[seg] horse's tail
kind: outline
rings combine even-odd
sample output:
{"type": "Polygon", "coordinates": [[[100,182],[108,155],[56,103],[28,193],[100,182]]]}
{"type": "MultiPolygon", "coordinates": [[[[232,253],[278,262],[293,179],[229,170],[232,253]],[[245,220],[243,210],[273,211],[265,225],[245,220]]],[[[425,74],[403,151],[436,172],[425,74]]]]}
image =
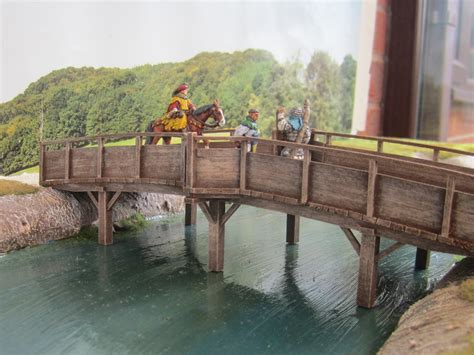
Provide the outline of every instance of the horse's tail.
{"type": "MultiPolygon", "coordinates": [[[[153,132],[153,125],[154,121],[151,121],[147,127],[145,132],[153,132]]],[[[147,136],[145,140],[145,144],[149,145],[150,144],[152,143],[153,137],[151,136],[147,136]]]]}

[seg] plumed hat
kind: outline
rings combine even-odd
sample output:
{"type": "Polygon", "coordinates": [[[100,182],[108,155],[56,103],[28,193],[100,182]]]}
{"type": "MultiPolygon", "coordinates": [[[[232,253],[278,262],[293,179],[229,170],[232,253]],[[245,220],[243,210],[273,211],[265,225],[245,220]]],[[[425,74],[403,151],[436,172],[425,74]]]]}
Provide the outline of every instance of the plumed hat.
{"type": "Polygon", "coordinates": [[[173,96],[189,88],[189,85],[185,83],[182,84],[176,88],[173,92],[173,96]]]}

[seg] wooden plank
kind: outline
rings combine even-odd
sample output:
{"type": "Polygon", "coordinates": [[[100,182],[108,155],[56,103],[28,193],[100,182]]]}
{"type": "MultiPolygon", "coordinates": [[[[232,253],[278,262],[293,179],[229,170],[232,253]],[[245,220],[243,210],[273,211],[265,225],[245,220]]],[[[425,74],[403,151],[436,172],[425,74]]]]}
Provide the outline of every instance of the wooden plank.
{"type": "Polygon", "coordinates": [[[98,243],[102,245],[108,245],[113,244],[113,229],[112,210],[107,209],[107,191],[98,191],[98,208],[99,222],[98,224],[99,228],[98,243]]]}
{"type": "Polygon", "coordinates": [[[188,135],[184,135],[181,142],[181,181],[184,187],[186,180],[186,159],[187,141],[188,135]]]}
{"type": "Polygon", "coordinates": [[[39,170],[39,183],[42,184],[42,183],[45,179],[45,169],[44,164],[45,150],[45,146],[40,141],[40,145],[39,170]]]}
{"type": "Polygon", "coordinates": [[[221,222],[225,212],[225,202],[221,200],[210,200],[209,205],[209,209],[213,222],[209,223],[208,252],[208,269],[212,272],[222,272],[224,268],[224,250],[225,228],[225,224],[221,222]]]}
{"type": "Polygon", "coordinates": [[[87,191],[87,193],[90,199],[98,210],[99,207],[98,202],[94,195],[93,195],[91,191],[87,191]]]}
{"type": "MultiPolygon", "coordinates": [[[[451,223],[449,237],[466,242],[474,243],[474,195],[472,194],[461,193],[456,191],[453,196],[451,219],[451,223]]],[[[457,190],[457,182],[456,180],[456,190],[457,190]]]]}
{"type": "Polygon", "coordinates": [[[240,189],[242,190],[246,190],[246,171],[247,153],[248,155],[247,150],[242,147],[243,146],[241,143],[240,152],[240,189]]]}
{"type": "Polygon", "coordinates": [[[135,159],[136,157],[135,146],[116,146],[112,147],[105,147],[103,150],[102,177],[113,178],[136,178],[136,166],[135,159]]]}
{"type": "Polygon", "coordinates": [[[200,201],[199,206],[210,224],[216,223],[208,205],[206,202],[201,202],[200,201]]]}
{"type": "Polygon", "coordinates": [[[97,148],[72,148],[71,151],[71,171],[70,175],[71,179],[84,178],[97,178],[97,148]]]}
{"type": "Polygon", "coordinates": [[[194,187],[194,161],[195,151],[194,147],[195,141],[193,133],[188,133],[187,138],[187,144],[188,146],[186,164],[186,187],[190,188],[194,187]]]}
{"type": "Polygon", "coordinates": [[[233,203],[231,207],[227,210],[222,218],[222,219],[221,223],[225,224],[230,218],[238,209],[240,206],[240,204],[238,203],[233,203]]]}
{"type": "Polygon", "coordinates": [[[428,250],[417,248],[416,254],[415,265],[415,269],[418,270],[424,270],[428,268],[429,267],[430,259],[431,252],[428,250]]]}
{"type": "Polygon", "coordinates": [[[67,142],[65,146],[65,179],[68,180],[69,180],[70,176],[70,172],[71,154],[71,143],[69,142],[67,142]]]}
{"type": "Polygon", "coordinates": [[[206,150],[212,153],[204,157],[197,156],[195,159],[195,181],[194,186],[201,188],[210,188],[214,187],[229,188],[240,188],[240,150],[233,148],[217,148],[206,150]]]}
{"type": "Polygon", "coordinates": [[[247,178],[246,189],[272,194],[300,199],[301,195],[302,161],[287,158],[279,156],[272,156],[255,153],[247,154],[247,178]]]}
{"type": "Polygon", "coordinates": [[[286,242],[290,245],[298,244],[299,240],[300,216],[295,215],[287,214],[286,233],[286,242]]]}
{"type": "Polygon", "coordinates": [[[103,149],[104,151],[103,142],[103,138],[98,138],[97,157],[97,170],[96,168],[97,173],[97,177],[100,178],[102,177],[103,161],[103,149]]]}
{"type": "Polygon", "coordinates": [[[411,181],[391,177],[379,174],[377,187],[378,189],[377,201],[375,214],[380,218],[407,226],[435,233],[439,233],[442,224],[443,206],[445,195],[444,189],[428,185],[421,184],[411,181]]]}
{"type": "Polygon", "coordinates": [[[107,210],[111,210],[116,202],[120,196],[122,192],[123,191],[116,191],[113,196],[107,204],[107,210]]]}
{"type": "Polygon", "coordinates": [[[353,233],[349,228],[346,228],[341,226],[341,228],[347,238],[358,255],[360,255],[360,244],[359,242],[353,233]]]}
{"type": "Polygon", "coordinates": [[[434,148],[433,150],[433,154],[432,159],[434,162],[438,162],[439,160],[440,150],[438,148],[434,148]]]}
{"type": "Polygon", "coordinates": [[[140,173],[141,167],[141,154],[142,142],[142,138],[141,136],[137,136],[136,138],[135,149],[135,160],[136,166],[135,177],[140,178],[141,172],[140,173]]]}
{"type": "Polygon", "coordinates": [[[311,160],[311,152],[308,150],[304,150],[304,155],[302,171],[302,176],[301,195],[300,202],[305,205],[308,201],[309,179],[309,172],[311,160]]]}
{"type": "Polygon", "coordinates": [[[58,179],[64,179],[65,175],[64,176],[65,170],[65,161],[64,157],[65,151],[63,150],[58,150],[54,151],[46,151],[44,159],[44,176],[45,180],[58,179]]]}
{"type": "Polygon", "coordinates": [[[377,140],[377,152],[382,153],[383,151],[383,145],[384,141],[381,139],[379,140],[377,140]]]}
{"type": "Polygon", "coordinates": [[[445,237],[449,237],[450,232],[451,220],[453,205],[454,194],[456,185],[455,177],[449,176],[446,183],[446,188],[444,204],[443,217],[442,223],[441,234],[445,237]]]}
{"type": "Polygon", "coordinates": [[[365,214],[367,210],[367,172],[348,168],[335,166],[322,163],[311,162],[309,173],[309,202],[322,204],[365,214]]]}
{"type": "Polygon", "coordinates": [[[159,179],[174,180],[178,181],[182,179],[183,162],[180,158],[182,155],[182,147],[179,145],[158,145],[160,146],[152,145],[143,145],[141,151],[141,177],[146,178],[159,179]]]}
{"type": "Polygon", "coordinates": [[[358,286],[357,295],[357,302],[358,306],[366,308],[371,308],[375,305],[376,295],[377,273],[378,264],[376,256],[379,252],[380,238],[376,236],[372,235],[363,234],[361,242],[359,266],[358,286]]]}
{"type": "Polygon", "coordinates": [[[377,163],[375,160],[371,159],[369,162],[368,184],[367,193],[367,216],[371,217],[374,216],[375,204],[376,185],[377,171],[377,163]]]}
{"type": "Polygon", "coordinates": [[[394,243],[382,251],[378,253],[376,257],[378,261],[387,256],[404,245],[406,245],[400,242],[396,242],[394,243]]]}

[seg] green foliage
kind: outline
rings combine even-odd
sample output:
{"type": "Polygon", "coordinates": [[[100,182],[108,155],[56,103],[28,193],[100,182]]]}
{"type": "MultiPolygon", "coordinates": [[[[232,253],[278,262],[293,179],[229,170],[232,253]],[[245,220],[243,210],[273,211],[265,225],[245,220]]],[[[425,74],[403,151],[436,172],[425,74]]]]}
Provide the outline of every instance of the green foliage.
{"type": "Polygon", "coordinates": [[[0,105],[0,173],[8,174],[38,163],[38,141],[40,137],[40,117],[44,117],[43,139],[47,140],[110,133],[143,131],[149,122],[159,116],[166,110],[172,92],[180,82],[189,82],[192,101],[198,106],[208,104],[218,97],[224,110],[229,127],[236,127],[246,115],[249,107],[257,107],[261,112],[259,126],[264,135],[268,137],[275,124],[275,111],[280,106],[302,106],[305,98],[310,98],[312,107],[311,126],[323,129],[345,131],[350,129],[356,62],[348,55],[340,67],[326,52],[316,52],[306,68],[296,59],[280,65],[270,53],[262,50],[249,49],[245,51],[232,53],[204,52],[182,63],[166,63],[155,65],[145,65],[131,69],[105,68],[66,68],[54,71],[28,86],[26,91],[11,101],[0,105]]]}
{"type": "Polygon", "coordinates": [[[136,231],[141,229],[147,226],[149,222],[148,222],[142,214],[138,213],[130,217],[120,221],[117,223],[117,227],[121,229],[122,230],[129,230],[136,231]]]}

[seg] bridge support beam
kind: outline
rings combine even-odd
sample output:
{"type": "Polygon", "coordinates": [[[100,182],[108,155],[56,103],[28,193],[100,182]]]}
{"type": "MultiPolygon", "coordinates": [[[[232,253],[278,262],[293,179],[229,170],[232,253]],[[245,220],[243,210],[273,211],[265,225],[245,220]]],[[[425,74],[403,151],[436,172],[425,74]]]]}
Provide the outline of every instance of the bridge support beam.
{"type": "Polygon", "coordinates": [[[357,301],[358,306],[366,308],[371,308],[375,305],[376,295],[377,276],[378,260],[377,256],[380,246],[380,238],[375,235],[363,234],[362,236],[360,249],[359,272],[358,282],[357,301]]]}
{"type": "Polygon", "coordinates": [[[98,191],[97,199],[92,192],[88,191],[87,193],[89,197],[96,207],[98,211],[98,243],[102,245],[109,245],[113,244],[113,228],[112,209],[114,205],[120,196],[122,191],[116,191],[109,199],[109,193],[106,191],[98,191]]]}
{"type": "Polygon", "coordinates": [[[428,268],[429,266],[430,260],[430,256],[431,252],[428,250],[417,248],[416,254],[415,265],[415,269],[418,270],[423,270],[428,268]]]}
{"type": "Polygon", "coordinates": [[[298,243],[299,241],[299,232],[300,220],[300,216],[293,215],[287,214],[286,231],[286,240],[289,245],[293,245],[298,243]]]}
{"type": "Polygon", "coordinates": [[[185,226],[195,225],[196,223],[197,210],[197,206],[196,203],[186,203],[185,206],[185,226]]]}
{"type": "Polygon", "coordinates": [[[240,206],[240,204],[235,203],[225,212],[225,200],[210,200],[208,205],[206,202],[200,202],[199,205],[204,214],[208,220],[209,224],[208,249],[208,271],[213,272],[222,272],[224,268],[224,250],[225,228],[225,224],[240,206]]]}

